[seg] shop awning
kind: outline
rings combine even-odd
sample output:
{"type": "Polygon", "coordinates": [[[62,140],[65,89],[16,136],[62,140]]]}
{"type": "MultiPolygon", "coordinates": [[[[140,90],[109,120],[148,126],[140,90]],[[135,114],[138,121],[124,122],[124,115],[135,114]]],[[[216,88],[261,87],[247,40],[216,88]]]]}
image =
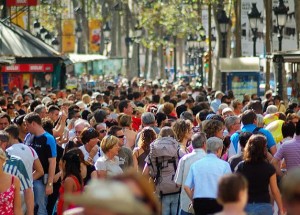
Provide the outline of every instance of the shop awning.
{"type": "Polygon", "coordinates": [[[74,63],[83,63],[93,61],[104,60],[109,59],[106,56],[94,54],[68,54],[68,56],[71,62],[74,63]]]}
{"type": "Polygon", "coordinates": [[[277,58],[277,57],[281,57],[283,58],[283,62],[292,63],[300,63],[300,51],[298,50],[289,50],[291,51],[287,51],[275,52],[269,55],[267,55],[267,59],[269,60],[273,60],[277,58]]]}
{"type": "Polygon", "coordinates": [[[50,46],[31,34],[20,27],[12,23],[6,23],[0,20],[0,56],[11,56],[21,58],[44,57],[61,57],[60,53],[50,46]]]}
{"type": "Polygon", "coordinates": [[[260,61],[259,57],[243,57],[239,58],[220,58],[220,68],[221,72],[259,72],[260,70],[260,61]]]}

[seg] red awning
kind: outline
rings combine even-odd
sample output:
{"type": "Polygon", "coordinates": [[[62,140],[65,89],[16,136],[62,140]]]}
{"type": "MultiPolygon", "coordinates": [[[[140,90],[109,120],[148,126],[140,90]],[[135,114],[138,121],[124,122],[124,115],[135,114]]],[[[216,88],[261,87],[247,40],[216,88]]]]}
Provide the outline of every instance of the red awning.
{"type": "Polygon", "coordinates": [[[6,66],[2,66],[2,72],[37,72],[53,72],[53,64],[14,64],[12,65],[6,66]]]}
{"type": "Polygon", "coordinates": [[[7,0],[6,3],[6,5],[10,7],[11,6],[36,6],[37,4],[37,0],[7,0]]]}

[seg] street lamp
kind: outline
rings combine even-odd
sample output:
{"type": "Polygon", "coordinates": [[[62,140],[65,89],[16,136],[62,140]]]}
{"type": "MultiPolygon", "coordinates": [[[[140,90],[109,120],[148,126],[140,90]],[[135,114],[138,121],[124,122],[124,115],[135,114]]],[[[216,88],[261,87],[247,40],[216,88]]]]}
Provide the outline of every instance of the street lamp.
{"type": "Polygon", "coordinates": [[[56,51],[59,51],[59,46],[60,44],[56,36],[52,41],[51,44],[56,51]]]}
{"type": "Polygon", "coordinates": [[[108,22],[107,21],[103,29],[104,41],[106,48],[106,55],[108,55],[108,45],[110,41],[111,28],[110,27],[108,22]]]}
{"type": "Polygon", "coordinates": [[[203,72],[204,74],[203,67],[203,59],[202,59],[204,51],[205,51],[206,39],[206,35],[204,34],[200,35],[198,39],[199,41],[199,47],[200,47],[198,55],[198,73],[200,74],[201,82],[201,86],[204,86],[204,76],[203,72]]]}
{"type": "Polygon", "coordinates": [[[78,24],[75,30],[76,36],[77,38],[81,38],[82,36],[82,31],[83,33],[81,26],[78,24]]]}
{"type": "MultiPolygon", "coordinates": [[[[217,19],[219,24],[222,37],[222,57],[225,58],[226,58],[226,40],[228,28],[228,26],[230,19],[228,18],[224,9],[221,9],[217,15],[217,19]]],[[[226,90],[226,73],[222,73],[222,91],[225,92],[226,90]]]]}
{"type": "Polygon", "coordinates": [[[33,24],[33,27],[35,35],[37,36],[40,32],[40,27],[41,25],[39,21],[38,20],[37,18],[33,24]]]}
{"type": "Polygon", "coordinates": [[[45,36],[47,33],[48,32],[46,28],[45,29],[43,25],[40,29],[40,33],[42,40],[45,40],[45,36]]]}
{"type": "Polygon", "coordinates": [[[137,70],[138,79],[140,76],[140,72],[141,74],[140,67],[140,41],[139,41],[141,37],[143,32],[142,31],[142,27],[138,26],[140,25],[138,24],[137,23],[134,29],[135,33],[135,40],[137,44],[137,59],[138,57],[137,61],[138,59],[137,63],[137,67],[138,71],[137,70]]]}
{"type": "MultiPolygon", "coordinates": [[[[282,45],[283,33],[283,29],[286,23],[287,19],[287,14],[289,9],[290,8],[285,6],[283,0],[279,0],[279,2],[277,6],[273,8],[274,13],[276,17],[276,25],[278,32],[278,36],[277,34],[279,45],[279,51],[282,51],[282,45]]],[[[283,97],[283,83],[282,78],[286,78],[287,77],[283,77],[282,71],[283,67],[283,58],[281,57],[279,57],[277,61],[278,65],[278,94],[282,99],[283,97]]]]}
{"type": "Polygon", "coordinates": [[[256,3],[252,3],[252,7],[251,9],[248,13],[248,17],[250,25],[251,30],[253,35],[252,37],[253,43],[253,55],[255,58],[256,54],[256,43],[257,37],[258,25],[258,21],[259,21],[261,17],[261,14],[262,13],[258,12],[257,6],[256,8],[256,3]]]}
{"type": "Polygon", "coordinates": [[[49,31],[47,31],[47,34],[46,32],[44,39],[45,37],[45,42],[50,45],[51,43],[52,37],[49,31]]]}

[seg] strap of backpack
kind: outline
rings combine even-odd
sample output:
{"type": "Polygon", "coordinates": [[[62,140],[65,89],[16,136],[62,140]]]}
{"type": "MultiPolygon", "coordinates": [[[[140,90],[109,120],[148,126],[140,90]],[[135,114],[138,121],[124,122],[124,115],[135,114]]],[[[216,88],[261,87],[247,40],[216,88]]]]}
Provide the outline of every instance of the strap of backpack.
{"type": "Polygon", "coordinates": [[[161,173],[162,163],[159,163],[158,161],[158,157],[154,158],[156,159],[156,169],[157,171],[156,172],[155,179],[154,180],[156,186],[159,182],[159,178],[161,177],[161,173]]]}
{"type": "Polygon", "coordinates": [[[258,134],[260,129],[261,129],[261,127],[257,127],[251,132],[254,134],[258,134]]]}

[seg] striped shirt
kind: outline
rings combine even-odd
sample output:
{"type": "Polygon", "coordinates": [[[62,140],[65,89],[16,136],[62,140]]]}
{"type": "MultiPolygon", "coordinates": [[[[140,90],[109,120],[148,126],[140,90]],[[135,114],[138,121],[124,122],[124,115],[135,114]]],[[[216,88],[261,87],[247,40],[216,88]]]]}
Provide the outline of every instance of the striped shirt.
{"type": "Polygon", "coordinates": [[[27,173],[27,171],[21,159],[15,156],[8,156],[7,154],[8,159],[5,164],[3,168],[4,172],[8,173],[15,176],[19,178],[21,185],[21,191],[23,191],[29,188],[32,188],[33,186],[33,185],[27,173]]]}
{"type": "Polygon", "coordinates": [[[285,159],[287,170],[289,170],[292,168],[300,166],[300,135],[296,135],[292,140],[288,141],[286,141],[276,153],[274,156],[275,159],[280,160],[285,159]]]}

